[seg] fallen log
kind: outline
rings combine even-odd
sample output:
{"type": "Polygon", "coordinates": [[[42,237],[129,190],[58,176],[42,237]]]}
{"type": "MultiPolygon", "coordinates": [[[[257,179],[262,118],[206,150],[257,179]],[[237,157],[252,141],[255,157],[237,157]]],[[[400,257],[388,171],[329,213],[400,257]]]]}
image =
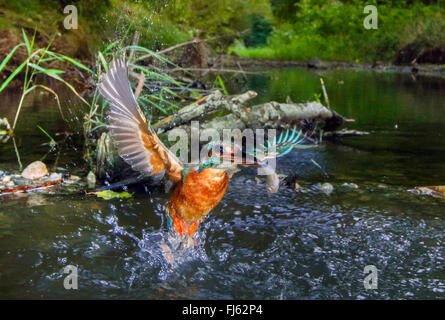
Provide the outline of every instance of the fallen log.
{"type": "Polygon", "coordinates": [[[347,137],[352,136],[360,136],[369,135],[370,133],[365,131],[351,130],[345,129],[343,129],[339,131],[332,131],[324,132],[323,136],[327,138],[347,137]]]}
{"type": "MultiPolygon", "coordinates": [[[[229,114],[211,119],[200,123],[200,129],[214,128],[221,132],[224,129],[238,129],[242,130],[248,128],[254,129],[267,128],[275,128],[286,129],[296,127],[305,131],[307,123],[311,121],[317,124],[322,122],[323,131],[337,131],[343,123],[349,120],[318,102],[296,103],[287,103],[269,102],[264,104],[248,107],[243,104],[257,95],[254,91],[249,91],[240,95],[232,96],[224,96],[218,90],[205,98],[183,108],[176,114],[166,118],[152,126],[159,133],[166,132],[177,129],[182,129],[189,133],[190,129],[188,123],[192,120],[201,119],[205,116],[219,110],[226,110],[230,112],[229,114]]],[[[317,126],[312,124],[312,128],[317,126]]]]}
{"type": "Polygon", "coordinates": [[[225,96],[220,91],[216,91],[181,109],[175,114],[165,118],[151,126],[157,133],[161,133],[189,122],[192,120],[205,117],[207,115],[225,108],[230,111],[237,108],[249,100],[257,96],[257,93],[253,91],[249,91],[243,94],[232,96],[225,96]]]}

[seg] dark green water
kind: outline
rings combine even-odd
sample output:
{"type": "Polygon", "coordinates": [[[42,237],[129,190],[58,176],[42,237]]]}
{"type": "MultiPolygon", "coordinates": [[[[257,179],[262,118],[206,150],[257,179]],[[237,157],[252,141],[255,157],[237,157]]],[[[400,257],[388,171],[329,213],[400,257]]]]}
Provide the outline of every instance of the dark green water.
{"type": "MultiPolygon", "coordinates": [[[[445,127],[445,80],[436,78],[413,78],[409,75],[385,74],[339,70],[323,73],[332,107],[347,117],[357,120],[347,128],[370,131],[370,136],[343,138],[341,144],[327,143],[314,150],[293,152],[278,162],[280,173],[296,176],[306,192],[295,192],[291,186],[283,185],[279,194],[267,196],[264,185],[255,182],[255,170],[244,170],[233,178],[227,195],[201,226],[198,233],[199,247],[174,252],[175,264],[167,262],[161,252],[160,244],[170,241],[167,235],[164,210],[168,195],[138,193],[131,199],[105,201],[83,194],[34,193],[18,197],[0,198],[0,298],[170,298],[351,299],[416,299],[445,298],[444,238],[445,234],[444,212],[445,200],[411,193],[406,190],[417,185],[445,185],[444,143],[445,127]],[[69,264],[79,267],[79,290],[65,290],[63,268],[69,264]],[[372,290],[363,288],[364,268],[373,264],[378,270],[378,289],[372,290]],[[323,194],[318,183],[331,182],[335,189],[331,195],[323,194]],[[311,159],[319,163],[328,176],[312,164],[311,159]],[[357,183],[358,189],[341,186],[345,183],[357,183]],[[388,188],[378,188],[382,182],[388,188]]],[[[286,70],[248,76],[247,84],[225,77],[229,92],[239,92],[249,88],[260,93],[253,104],[272,100],[283,101],[288,95],[296,102],[310,100],[320,91],[319,74],[305,70],[286,70]]],[[[18,134],[23,164],[45,156],[49,147],[39,145],[47,140],[34,125],[36,121],[50,133],[66,130],[51,99],[37,99],[29,105],[18,134]]],[[[49,166],[82,172],[84,164],[80,158],[81,150],[72,149],[81,140],[68,137],[59,155],[50,153],[45,159],[49,166]]],[[[12,143],[0,144],[0,170],[18,170],[12,143]]],[[[11,101],[0,106],[0,114],[12,115],[11,101]]]]}

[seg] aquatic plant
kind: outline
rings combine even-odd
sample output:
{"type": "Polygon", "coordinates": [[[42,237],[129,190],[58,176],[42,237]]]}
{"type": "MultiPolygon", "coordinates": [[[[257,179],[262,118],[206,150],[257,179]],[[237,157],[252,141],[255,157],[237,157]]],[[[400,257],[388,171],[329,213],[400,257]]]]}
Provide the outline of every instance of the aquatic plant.
{"type": "Polygon", "coordinates": [[[45,63],[57,60],[70,63],[89,72],[94,73],[88,67],[73,59],[64,55],[49,51],[52,41],[49,42],[46,48],[37,48],[35,45],[36,31],[30,40],[22,28],[23,42],[15,46],[3,60],[0,65],[0,73],[20,47],[26,47],[26,51],[27,57],[8,77],[0,86],[0,93],[11,83],[11,81],[24,71],[24,76],[22,92],[10,133],[14,132],[25,98],[29,94],[34,90],[38,88],[42,89],[54,95],[56,99],[58,107],[63,119],[64,118],[58,94],[52,89],[42,84],[35,82],[37,74],[43,74],[62,83],[67,87],[86,104],[88,103],[76,90],[72,85],[61,77],[64,72],[63,70],[44,67],[45,63]]]}

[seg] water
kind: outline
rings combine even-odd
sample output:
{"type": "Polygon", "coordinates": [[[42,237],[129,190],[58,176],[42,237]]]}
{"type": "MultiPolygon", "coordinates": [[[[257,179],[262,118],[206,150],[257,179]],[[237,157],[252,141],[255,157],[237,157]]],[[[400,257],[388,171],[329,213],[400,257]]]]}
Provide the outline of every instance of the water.
{"type": "MultiPolygon", "coordinates": [[[[273,100],[282,101],[288,96],[296,102],[309,100],[320,90],[319,77],[323,75],[333,108],[347,117],[357,120],[347,128],[371,131],[369,136],[344,138],[340,144],[328,143],[315,150],[293,152],[278,162],[280,173],[294,177],[303,188],[296,192],[291,184],[282,186],[280,193],[268,197],[263,182],[255,180],[255,170],[247,169],[233,178],[226,196],[200,227],[198,233],[198,248],[172,250],[174,261],[167,261],[164,248],[176,245],[167,232],[164,210],[169,195],[136,193],[131,199],[105,201],[80,192],[76,194],[38,193],[0,199],[0,298],[121,298],[154,299],[188,298],[195,299],[231,298],[246,299],[390,299],[424,299],[445,297],[444,242],[444,199],[417,195],[407,191],[414,186],[444,184],[445,177],[443,136],[445,132],[444,122],[445,80],[437,78],[413,78],[409,75],[387,74],[339,70],[318,74],[304,70],[283,70],[248,76],[247,84],[227,75],[224,80],[231,93],[249,88],[259,92],[254,104],[273,100]],[[65,290],[63,269],[68,263],[79,267],[79,290],[65,290]],[[363,284],[365,265],[374,265],[378,270],[378,290],[365,290],[363,284]],[[329,196],[319,186],[325,182],[333,183],[335,189],[329,196]],[[315,160],[329,176],[312,164],[311,159],[315,160]],[[348,187],[343,183],[356,183],[359,189],[348,187]]],[[[39,145],[48,139],[27,124],[37,119],[47,131],[66,130],[55,108],[38,107],[42,102],[37,99],[29,120],[23,119],[21,153],[24,164],[47,154],[48,147],[39,145]]],[[[81,138],[71,137],[59,153],[49,153],[45,160],[50,166],[81,172],[85,165],[73,147],[81,138]]],[[[1,169],[16,170],[15,154],[10,143],[0,145],[1,169]]]]}

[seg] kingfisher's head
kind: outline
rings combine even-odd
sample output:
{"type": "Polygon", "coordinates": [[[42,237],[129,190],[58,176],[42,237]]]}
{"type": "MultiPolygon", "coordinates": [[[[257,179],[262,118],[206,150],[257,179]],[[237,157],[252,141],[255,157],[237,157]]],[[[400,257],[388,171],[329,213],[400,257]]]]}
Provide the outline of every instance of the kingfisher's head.
{"type": "Polygon", "coordinates": [[[246,165],[246,155],[247,154],[243,153],[242,147],[237,145],[238,144],[223,142],[210,142],[203,147],[202,152],[202,156],[203,160],[200,166],[200,169],[207,168],[211,168],[217,170],[221,170],[226,171],[230,174],[236,172],[238,164],[242,164],[246,165]]]}

